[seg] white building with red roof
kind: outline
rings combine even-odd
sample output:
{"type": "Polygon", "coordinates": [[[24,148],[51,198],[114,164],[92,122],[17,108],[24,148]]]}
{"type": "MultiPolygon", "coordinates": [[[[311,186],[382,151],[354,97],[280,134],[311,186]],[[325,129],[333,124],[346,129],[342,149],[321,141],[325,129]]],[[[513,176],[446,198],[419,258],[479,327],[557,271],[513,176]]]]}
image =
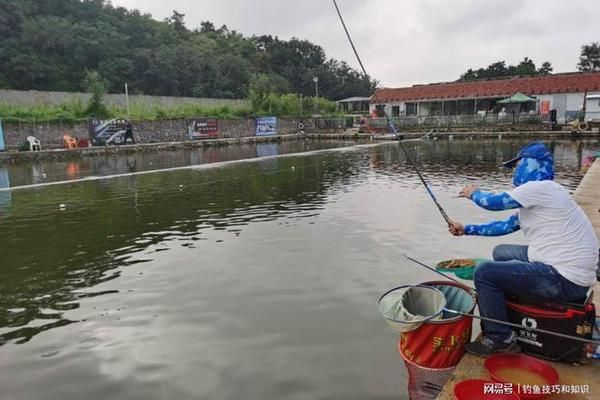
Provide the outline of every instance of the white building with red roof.
{"type": "Polygon", "coordinates": [[[600,120],[600,72],[578,72],[574,73],[564,73],[535,77],[513,77],[485,80],[438,83],[399,88],[385,88],[377,89],[370,99],[370,113],[382,112],[384,106],[389,116],[395,117],[406,116],[456,115],[470,115],[485,112],[499,112],[503,107],[505,112],[517,111],[547,115],[554,109],[559,123],[575,119],[584,106],[585,98],[586,119],[600,120]],[[533,98],[532,102],[519,105],[502,105],[496,103],[517,93],[521,93],[533,98]]]}

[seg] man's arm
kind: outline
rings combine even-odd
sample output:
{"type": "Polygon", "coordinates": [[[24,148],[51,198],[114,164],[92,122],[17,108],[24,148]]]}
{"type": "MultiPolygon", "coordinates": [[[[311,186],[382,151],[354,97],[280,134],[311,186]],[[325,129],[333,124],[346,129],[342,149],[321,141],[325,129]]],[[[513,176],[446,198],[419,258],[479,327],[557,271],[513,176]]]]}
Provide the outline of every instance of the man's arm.
{"type": "Polygon", "coordinates": [[[475,184],[468,184],[459,192],[459,197],[465,197],[471,199],[475,204],[487,210],[494,211],[498,211],[519,208],[523,206],[509,194],[505,192],[497,194],[480,191],[475,184]]]}
{"type": "Polygon", "coordinates": [[[520,203],[510,196],[508,193],[504,192],[497,194],[477,190],[472,193],[471,198],[472,201],[479,206],[487,210],[494,211],[500,211],[518,208],[522,207],[520,203]]]}
{"type": "Polygon", "coordinates": [[[499,236],[509,234],[514,232],[520,230],[520,225],[518,215],[514,214],[509,217],[508,219],[500,221],[496,221],[489,223],[485,224],[473,225],[466,225],[464,228],[464,235],[489,236],[499,236]]]}

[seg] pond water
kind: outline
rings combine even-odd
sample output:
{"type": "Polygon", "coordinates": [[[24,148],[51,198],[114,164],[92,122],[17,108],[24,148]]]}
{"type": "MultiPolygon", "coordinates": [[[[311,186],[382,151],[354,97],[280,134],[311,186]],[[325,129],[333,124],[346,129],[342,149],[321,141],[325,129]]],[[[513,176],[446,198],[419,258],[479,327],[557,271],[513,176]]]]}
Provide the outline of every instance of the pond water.
{"type": "MultiPolygon", "coordinates": [[[[447,233],[444,222],[395,143],[378,143],[242,161],[222,162],[183,169],[0,192],[0,384],[3,399],[343,399],[405,399],[406,395],[406,372],[396,349],[397,336],[378,315],[376,301],[383,292],[395,286],[432,280],[438,276],[403,259],[404,252],[429,264],[452,257],[486,257],[499,242],[523,243],[520,232],[508,238],[454,238],[447,233]]],[[[486,212],[455,196],[462,185],[472,181],[491,191],[510,187],[510,172],[499,167],[499,161],[512,157],[523,141],[410,141],[406,145],[415,156],[438,198],[452,218],[464,222],[483,222],[506,214],[486,212]]],[[[553,142],[558,181],[573,190],[581,178],[580,165],[587,152],[600,146],[590,142],[553,142]]],[[[10,170],[11,177],[19,177],[18,169],[10,170]]],[[[165,159],[161,167],[172,165],[165,159]]]]}

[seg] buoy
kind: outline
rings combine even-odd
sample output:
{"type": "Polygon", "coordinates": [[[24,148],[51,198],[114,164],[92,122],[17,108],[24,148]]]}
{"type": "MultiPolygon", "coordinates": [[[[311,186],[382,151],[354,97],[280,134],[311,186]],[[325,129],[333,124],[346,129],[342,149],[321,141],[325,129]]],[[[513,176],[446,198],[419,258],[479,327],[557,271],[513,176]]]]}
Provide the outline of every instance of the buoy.
{"type": "Polygon", "coordinates": [[[305,127],[303,123],[301,121],[298,125],[298,129],[300,130],[304,130],[305,127]]]}
{"type": "Polygon", "coordinates": [[[66,209],[66,204],[60,204],[59,207],[59,209],[63,210],[66,209]]]}
{"type": "Polygon", "coordinates": [[[578,125],[578,129],[583,131],[588,129],[588,126],[586,122],[582,122],[578,125]]]}

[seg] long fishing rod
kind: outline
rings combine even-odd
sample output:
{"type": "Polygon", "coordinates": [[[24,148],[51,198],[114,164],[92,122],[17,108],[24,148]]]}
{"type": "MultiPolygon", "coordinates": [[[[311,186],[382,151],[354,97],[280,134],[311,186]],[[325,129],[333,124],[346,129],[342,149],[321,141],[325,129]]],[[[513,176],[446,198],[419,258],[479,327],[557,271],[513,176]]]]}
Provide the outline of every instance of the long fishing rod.
{"type": "Polygon", "coordinates": [[[509,322],[486,317],[479,316],[471,313],[465,313],[454,310],[444,308],[444,311],[454,314],[471,317],[481,320],[509,326],[516,328],[523,329],[529,331],[560,337],[566,339],[578,341],[586,343],[600,346],[600,340],[587,339],[560,333],[539,328],[534,328],[521,325],[509,322]]]}
{"type": "MultiPolygon", "coordinates": [[[[492,318],[479,316],[472,313],[465,313],[458,311],[444,308],[444,311],[455,314],[474,318],[480,320],[491,322],[538,333],[546,334],[563,338],[582,342],[595,345],[600,345],[600,341],[596,340],[582,338],[564,334],[539,328],[534,328],[492,318]]],[[[411,257],[406,254],[403,254],[404,257],[423,267],[439,274],[461,285],[473,290],[476,290],[458,281],[411,257]]]]}
{"type": "MultiPolygon", "coordinates": [[[[396,128],[384,107],[383,110],[387,123],[388,127],[397,138],[400,146],[409,162],[415,170],[419,178],[425,187],[429,195],[435,204],[448,226],[452,226],[450,219],[445,211],[440,204],[415,163],[410,154],[404,145],[396,128]]],[[[370,80],[365,68],[360,58],[350,35],[338,6],[336,0],[332,0],[349,41],[366,79],[370,80]]]]}

